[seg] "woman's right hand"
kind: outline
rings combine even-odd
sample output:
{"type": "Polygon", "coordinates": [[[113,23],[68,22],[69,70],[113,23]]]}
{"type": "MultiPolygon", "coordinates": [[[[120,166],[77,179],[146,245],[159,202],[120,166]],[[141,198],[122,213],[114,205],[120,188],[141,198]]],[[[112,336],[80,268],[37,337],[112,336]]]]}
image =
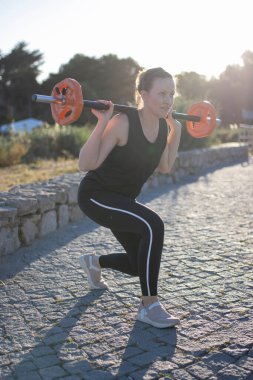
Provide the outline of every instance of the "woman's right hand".
{"type": "Polygon", "coordinates": [[[99,103],[102,103],[108,106],[109,107],[107,110],[103,110],[91,109],[91,112],[97,117],[98,121],[101,121],[107,124],[108,122],[111,118],[113,113],[114,105],[111,101],[103,100],[98,100],[99,103]]]}

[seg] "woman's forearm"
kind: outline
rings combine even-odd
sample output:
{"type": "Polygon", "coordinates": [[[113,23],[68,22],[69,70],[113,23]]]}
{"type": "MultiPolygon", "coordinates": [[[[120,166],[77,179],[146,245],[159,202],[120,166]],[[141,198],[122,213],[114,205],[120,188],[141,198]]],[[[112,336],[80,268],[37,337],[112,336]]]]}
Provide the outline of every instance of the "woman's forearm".
{"type": "Polygon", "coordinates": [[[170,131],[167,141],[168,149],[168,171],[170,172],[174,164],[176,159],[179,146],[180,142],[181,134],[181,125],[177,127],[177,128],[170,131]]]}

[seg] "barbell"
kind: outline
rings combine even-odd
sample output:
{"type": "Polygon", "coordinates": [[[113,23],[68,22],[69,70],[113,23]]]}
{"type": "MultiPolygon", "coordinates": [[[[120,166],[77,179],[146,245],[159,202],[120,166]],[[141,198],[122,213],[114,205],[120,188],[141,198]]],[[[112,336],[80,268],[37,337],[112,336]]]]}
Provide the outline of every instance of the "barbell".
{"type": "MultiPolygon", "coordinates": [[[[50,96],[35,94],[32,96],[32,100],[38,102],[46,103],[50,104],[53,118],[59,125],[66,125],[75,122],[80,116],[84,107],[93,109],[104,110],[108,109],[108,106],[98,101],[84,100],[81,85],[74,79],[70,78],[66,78],[54,86],[50,96]]],[[[212,104],[207,101],[203,101],[194,104],[188,109],[187,114],[174,111],[172,113],[172,118],[179,120],[185,120],[188,133],[195,138],[202,138],[210,135],[215,128],[216,124],[220,124],[220,119],[216,119],[215,110],[212,104]]],[[[124,113],[137,108],[130,106],[122,105],[118,104],[114,104],[114,111],[124,113]]]]}

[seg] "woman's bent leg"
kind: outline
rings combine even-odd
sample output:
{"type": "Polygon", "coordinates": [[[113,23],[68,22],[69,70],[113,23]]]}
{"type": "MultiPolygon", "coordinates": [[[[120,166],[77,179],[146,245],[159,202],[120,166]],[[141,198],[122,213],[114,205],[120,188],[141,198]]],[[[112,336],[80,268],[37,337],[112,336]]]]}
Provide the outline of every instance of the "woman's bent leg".
{"type": "Polygon", "coordinates": [[[127,260],[123,258],[124,253],[120,256],[104,255],[100,257],[101,266],[118,270],[125,273],[132,273],[139,274],[142,292],[144,296],[157,296],[157,286],[164,236],[164,225],[160,217],[154,211],[130,198],[112,193],[97,192],[90,195],[83,200],[79,200],[79,205],[86,215],[102,226],[106,227],[111,229],[126,250],[127,254],[127,260]],[[126,235],[120,235],[124,232],[130,234],[134,241],[127,242],[126,235]],[[138,244],[136,244],[136,236],[138,236],[138,244]],[[122,263],[118,258],[121,257],[122,263]]]}

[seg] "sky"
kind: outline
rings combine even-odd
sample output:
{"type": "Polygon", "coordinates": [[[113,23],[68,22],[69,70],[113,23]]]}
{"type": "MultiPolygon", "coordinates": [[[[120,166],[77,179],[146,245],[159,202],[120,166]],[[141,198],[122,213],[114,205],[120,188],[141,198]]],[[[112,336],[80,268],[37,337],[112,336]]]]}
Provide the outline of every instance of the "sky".
{"type": "Polygon", "coordinates": [[[118,0],[0,0],[0,50],[3,55],[8,54],[18,42],[25,41],[28,45],[28,51],[39,50],[44,55],[44,63],[41,67],[40,81],[47,78],[50,73],[57,73],[61,65],[66,63],[77,53],[96,58],[109,54],[114,54],[121,58],[131,57],[143,68],[148,68],[160,66],[174,75],[184,72],[194,71],[201,75],[205,75],[208,79],[219,76],[230,64],[242,64],[241,56],[247,50],[253,51],[252,0],[118,0]]]}

